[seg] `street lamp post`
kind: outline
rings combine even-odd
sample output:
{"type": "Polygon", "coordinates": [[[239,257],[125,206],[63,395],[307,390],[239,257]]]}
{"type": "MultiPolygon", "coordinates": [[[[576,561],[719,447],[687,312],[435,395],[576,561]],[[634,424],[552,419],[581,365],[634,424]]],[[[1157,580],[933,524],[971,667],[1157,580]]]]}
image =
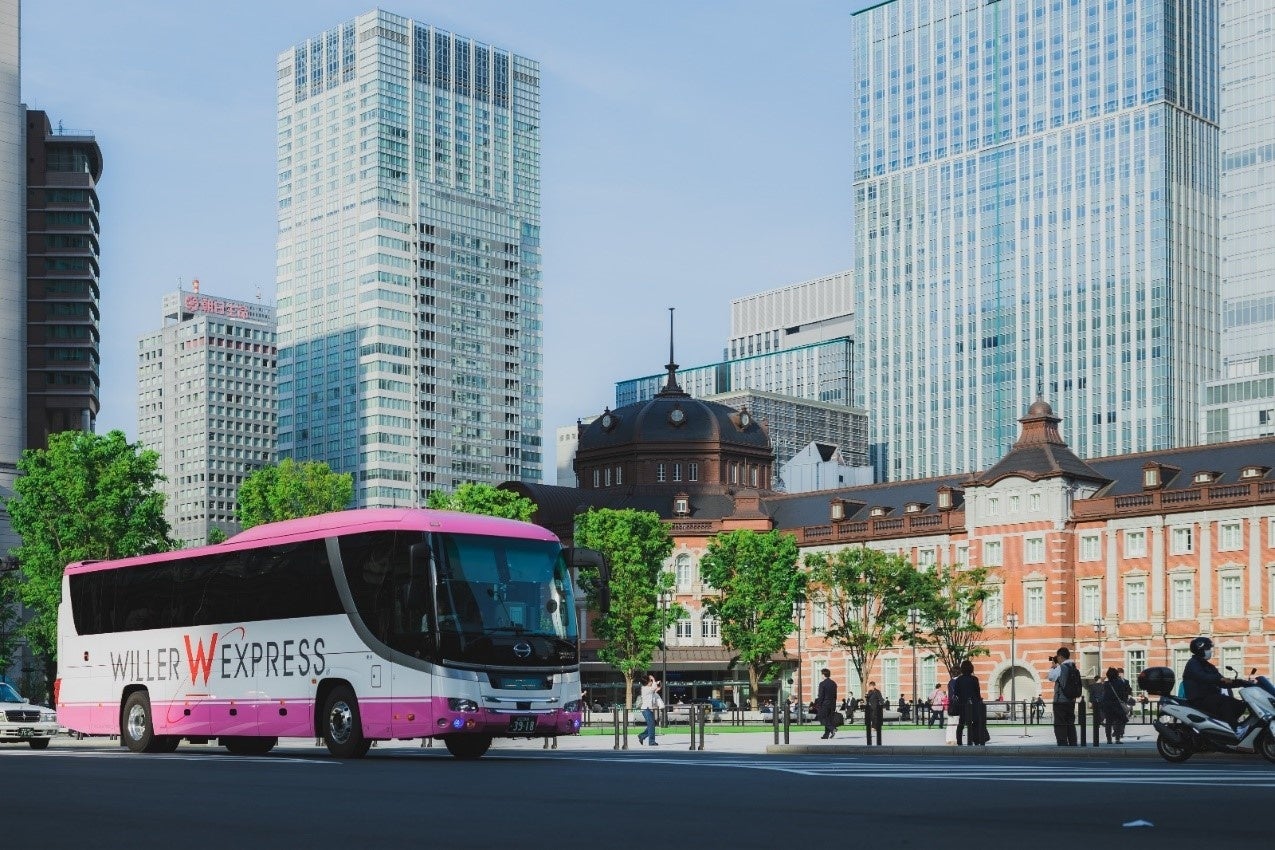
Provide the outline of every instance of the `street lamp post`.
{"type": "Polygon", "coordinates": [[[797,696],[798,700],[797,713],[798,723],[804,718],[805,707],[803,686],[804,672],[803,649],[803,629],[804,609],[806,601],[805,595],[799,593],[794,600],[794,610],[797,621],[798,644],[797,655],[797,696]]]}
{"type": "Polygon", "coordinates": [[[1006,624],[1010,632],[1011,646],[1010,671],[1011,701],[1011,717],[1015,710],[1016,702],[1016,630],[1019,624],[1019,615],[1015,612],[1011,612],[1006,615],[1006,624]]]}
{"type": "Polygon", "coordinates": [[[1102,649],[1107,627],[1103,618],[1099,616],[1093,621],[1093,627],[1098,643],[1097,676],[1099,680],[1102,676],[1102,649]]]}
{"type": "MultiPolygon", "coordinates": [[[[912,654],[912,682],[913,704],[914,708],[919,705],[918,680],[917,657],[916,643],[917,633],[921,620],[921,611],[914,608],[908,610],[908,619],[910,630],[910,639],[912,654]]],[[[912,713],[913,723],[917,721],[915,709],[912,713]]]]}
{"type": "MultiPolygon", "coordinates": [[[[669,698],[667,668],[667,641],[668,613],[672,595],[670,590],[661,590],[660,599],[662,611],[661,622],[664,632],[661,643],[662,653],[662,684],[667,705],[667,699],[669,698]]],[[[667,726],[667,707],[666,707],[663,725],[667,726]]]]}

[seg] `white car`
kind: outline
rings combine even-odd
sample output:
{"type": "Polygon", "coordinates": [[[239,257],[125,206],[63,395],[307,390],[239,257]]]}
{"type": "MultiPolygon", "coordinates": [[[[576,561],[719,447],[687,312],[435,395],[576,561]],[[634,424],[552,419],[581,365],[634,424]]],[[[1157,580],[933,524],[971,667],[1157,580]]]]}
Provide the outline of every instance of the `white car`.
{"type": "Polygon", "coordinates": [[[59,732],[55,710],[47,707],[32,704],[24,698],[10,685],[0,682],[0,743],[27,742],[32,749],[44,749],[48,747],[50,739],[59,732]]]}

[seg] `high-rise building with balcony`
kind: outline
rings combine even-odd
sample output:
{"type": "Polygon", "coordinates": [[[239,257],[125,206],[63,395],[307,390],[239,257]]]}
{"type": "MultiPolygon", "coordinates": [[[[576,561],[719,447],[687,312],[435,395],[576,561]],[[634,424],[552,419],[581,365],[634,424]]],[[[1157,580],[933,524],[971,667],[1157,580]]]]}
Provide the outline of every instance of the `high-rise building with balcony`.
{"type": "Polygon", "coordinates": [[[888,481],[984,469],[1009,450],[1017,435],[1016,416],[1041,392],[1053,401],[1075,451],[1085,458],[1192,445],[1198,434],[1199,388],[1219,366],[1217,3],[984,0],[892,0],[859,12],[852,18],[856,314],[863,380],[856,379],[857,402],[870,416],[875,465],[888,481]]]}
{"type": "Polygon", "coordinates": [[[1202,414],[1202,442],[1222,442],[1275,434],[1275,273],[1275,62],[1275,0],[1221,0],[1219,5],[1220,39],[1219,45],[1221,184],[1220,259],[1222,295],[1222,376],[1205,387],[1202,414]]]}
{"type": "Polygon", "coordinates": [[[416,505],[431,491],[465,483],[541,479],[542,359],[538,63],[515,54],[377,9],[286,49],[278,59],[278,185],[279,451],[282,456],[327,462],[334,470],[353,473],[359,506],[416,505]]]}
{"type": "Polygon", "coordinates": [[[102,153],[92,133],[52,126],[45,112],[33,110],[26,113],[27,143],[27,255],[26,448],[45,449],[49,435],[68,430],[93,431],[100,406],[99,376],[100,372],[99,205],[96,187],[102,173],[102,153]]]}
{"type": "Polygon", "coordinates": [[[26,308],[25,281],[25,112],[20,95],[20,45],[18,0],[0,0],[0,363],[6,364],[0,371],[0,558],[7,557],[9,550],[20,542],[12,530],[2,502],[13,495],[13,483],[17,475],[17,462],[25,446],[26,426],[25,403],[26,308]]]}
{"type": "Polygon", "coordinates": [[[197,280],[192,291],[179,290],[162,296],[162,328],[138,339],[138,441],[160,455],[161,489],[165,496],[165,514],[174,538],[189,545],[203,544],[214,527],[232,535],[240,529],[234,516],[239,485],[253,472],[275,461],[277,352],[274,308],[261,304],[200,295],[197,280]]]}

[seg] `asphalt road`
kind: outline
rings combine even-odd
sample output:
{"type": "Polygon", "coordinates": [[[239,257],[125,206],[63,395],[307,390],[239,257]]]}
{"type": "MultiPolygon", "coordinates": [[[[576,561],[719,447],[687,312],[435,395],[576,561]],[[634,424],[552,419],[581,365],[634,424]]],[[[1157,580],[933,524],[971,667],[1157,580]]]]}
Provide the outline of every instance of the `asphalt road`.
{"type": "Polygon", "coordinates": [[[1066,760],[1010,756],[994,759],[953,756],[767,755],[686,752],[672,747],[627,752],[496,750],[478,762],[458,762],[441,749],[377,748],[363,761],[338,761],[311,747],[281,748],[264,758],[234,757],[217,748],[185,746],[173,755],[136,755],[102,744],[37,751],[0,746],[0,844],[7,848],[43,847],[392,848],[762,848],[857,847],[866,841],[880,848],[1201,847],[1240,841],[1257,848],[1270,842],[1264,807],[1275,793],[1275,767],[1260,760],[1199,757],[1180,767],[1152,759],[1066,760]]]}

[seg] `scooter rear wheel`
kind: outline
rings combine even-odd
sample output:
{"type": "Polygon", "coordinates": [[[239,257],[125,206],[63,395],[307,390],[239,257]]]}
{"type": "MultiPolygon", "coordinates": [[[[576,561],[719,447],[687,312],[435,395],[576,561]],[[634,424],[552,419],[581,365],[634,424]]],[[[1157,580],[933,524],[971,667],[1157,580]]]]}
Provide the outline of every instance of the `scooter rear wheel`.
{"type": "Polygon", "coordinates": [[[1192,751],[1184,745],[1170,742],[1163,734],[1157,736],[1156,746],[1158,753],[1167,761],[1173,763],[1182,763],[1188,760],[1192,756],[1192,751]]]}
{"type": "Polygon", "coordinates": [[[1275,737],[1268,731],[1264,731],[1259,736],[1256,742],[1256,750],[1269,762],[1275,763],[1275,737]]]}

